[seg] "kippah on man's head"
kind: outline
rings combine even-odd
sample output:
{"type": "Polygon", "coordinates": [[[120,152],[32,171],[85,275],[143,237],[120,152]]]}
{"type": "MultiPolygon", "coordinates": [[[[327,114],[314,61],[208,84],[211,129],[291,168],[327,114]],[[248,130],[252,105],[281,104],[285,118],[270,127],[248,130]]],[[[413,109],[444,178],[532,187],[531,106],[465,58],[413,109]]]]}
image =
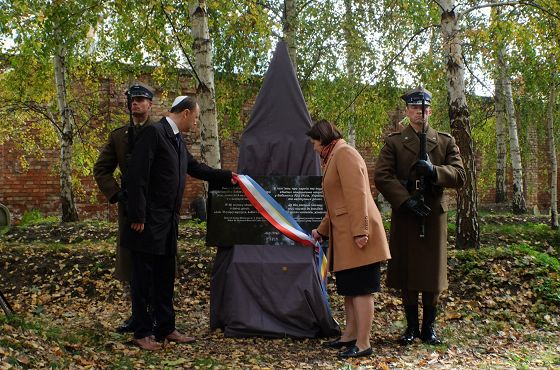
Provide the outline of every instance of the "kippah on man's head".
{"type": "Polygon", "coordinates": [[[152,100],[153,98],[153,94],[151,90],[147,87],[139,83],[133,83],[126,92],[125,94],[131,98],[137,97],[141,97],[146,98],[152,100]]]}
{"type": "Polygon", "coordinates": [[[406,102],[407,105],[422,105],[424,101],[424,105],[429,106],[431,105],[432,96],[430,92],[426,90],[421,86],[416,88],[408,91],[400,97],[406,102]]]}
{"type": "Polygon", "coordinates": [[[188,96],[179,96],[177,97],[176,97],[171,106],[170,111],[172,113],[176,113],[184,111],[185,109],[189,109],[190,110],[194,109],[196,105],[196,101],[194,97],[188,96]]]}

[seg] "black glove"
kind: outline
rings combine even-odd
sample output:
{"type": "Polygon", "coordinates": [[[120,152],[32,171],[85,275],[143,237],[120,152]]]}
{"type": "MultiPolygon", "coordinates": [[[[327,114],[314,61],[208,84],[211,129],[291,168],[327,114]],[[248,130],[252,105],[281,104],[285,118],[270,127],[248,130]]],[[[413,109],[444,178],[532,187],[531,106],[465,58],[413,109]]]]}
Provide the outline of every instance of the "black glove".
{"type": "Polygon", "coordinates": [[[431,211],[431,208],[424,204],[424,202],[416,196],[412,196],[405,201],[404,205],[411,211],[415,214],[420,217],[424,217],[429,215],[431,211]]]}
{"type": "Polygon", "coordinates": [[[423,176],[427,178],[431,179],[435,178],[436,174],[436,172],[434,167],[429,158],[426,160],[419,160],[415,163],[415,167],[417,175],[419,176],[423,176]]]}

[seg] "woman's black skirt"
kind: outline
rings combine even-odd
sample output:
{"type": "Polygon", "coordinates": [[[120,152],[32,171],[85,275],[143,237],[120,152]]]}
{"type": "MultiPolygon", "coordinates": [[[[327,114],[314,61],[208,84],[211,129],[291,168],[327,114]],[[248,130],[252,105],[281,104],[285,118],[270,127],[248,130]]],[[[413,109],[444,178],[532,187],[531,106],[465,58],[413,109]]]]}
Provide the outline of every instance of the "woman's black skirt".
{"type": "Polygon", "coordinates": [[[376,263],[340,271],[335,272],[336,289],[338,294],[344,296],[354,296],[365,295],[380,291],[380,262],[376,263]]]}

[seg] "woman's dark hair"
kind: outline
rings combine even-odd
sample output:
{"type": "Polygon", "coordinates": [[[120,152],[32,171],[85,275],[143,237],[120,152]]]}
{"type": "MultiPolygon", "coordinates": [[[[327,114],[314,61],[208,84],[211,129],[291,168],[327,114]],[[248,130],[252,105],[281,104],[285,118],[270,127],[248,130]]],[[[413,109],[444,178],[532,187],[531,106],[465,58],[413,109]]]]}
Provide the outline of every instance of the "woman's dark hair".
{"type": "Polygon", "coordinates": [[[192,110],[196,108],[197,102],[195,98],[190,96],[185,96],[185,98],[180,102],[171,108],[170,111],[172,113],[179,113],[187,109],[192,110]]]}
{"type": "Polygon", "coordinates": [[[306,135],[312,139],[321,141],[319,142],[324,146],[330,144],[334,140],[342,138],[342,135],[338,129],[335,125],[325,120],[319,120],[312,126],[310,130],[306,132],[306,135]]]}

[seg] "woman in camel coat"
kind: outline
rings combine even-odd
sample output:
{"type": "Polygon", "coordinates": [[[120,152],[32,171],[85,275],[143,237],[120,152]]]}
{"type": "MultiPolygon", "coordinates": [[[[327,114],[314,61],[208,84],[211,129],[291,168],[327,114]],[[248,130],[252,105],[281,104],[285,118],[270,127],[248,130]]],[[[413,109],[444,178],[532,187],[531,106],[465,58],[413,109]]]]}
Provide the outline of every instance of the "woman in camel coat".
{"type": "Polygon", "coordinates": [[[345,142],[337,128],[332,124],[324,120],[316,123],[307,133],[315,149],[321,156],[323,163],[323,191],[327,212],[317,229],[312,230],[313,237],[321,242],[323,238],[329,238],[329,270],[335,274],[337,293],[344,296],[346,326],[341,338],[323,344],[327,347],[340,349],[348,347],[338,355],[343,358],[369,356],[372,352],[369,340],[374,310],[374,301],[371,293],[380,291],[380,262],[390,258],[389,249],[381,217],[371,194],[367,168],[363,159],[357,151],[345,142]]]}

